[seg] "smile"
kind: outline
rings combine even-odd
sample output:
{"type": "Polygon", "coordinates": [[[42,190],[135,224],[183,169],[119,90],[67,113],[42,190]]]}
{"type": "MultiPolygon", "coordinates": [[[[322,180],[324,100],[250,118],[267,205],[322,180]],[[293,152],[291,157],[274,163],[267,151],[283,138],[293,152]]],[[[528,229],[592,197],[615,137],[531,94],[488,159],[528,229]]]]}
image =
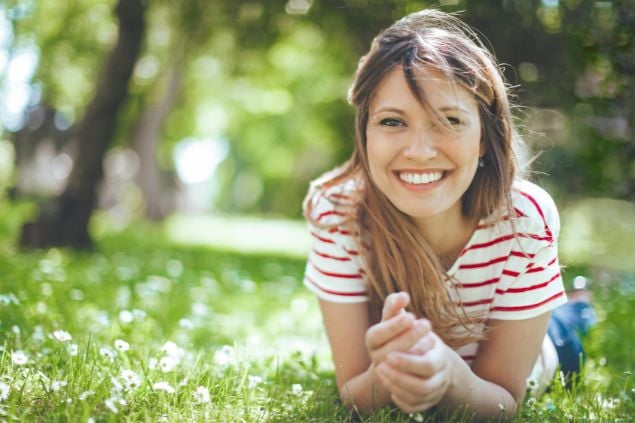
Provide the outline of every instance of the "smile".
{"type": "Polygon", "coordinates": [[[438,171],[436,172],[421,173],[403,172],[399,172],[398,176],[400,180],[409,184],[417,185],[428,184],[436,182],[442,179],[444,175],[444,172],[438,171]]]}

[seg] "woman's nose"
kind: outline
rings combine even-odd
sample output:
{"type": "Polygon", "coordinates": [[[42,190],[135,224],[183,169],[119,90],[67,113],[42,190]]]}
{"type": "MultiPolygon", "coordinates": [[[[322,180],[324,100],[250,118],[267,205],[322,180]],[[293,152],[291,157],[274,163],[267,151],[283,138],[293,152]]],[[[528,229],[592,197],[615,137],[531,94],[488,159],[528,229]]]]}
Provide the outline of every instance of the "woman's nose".
{"type": "Polygon", "coordinates": [[[425,160],[436,157],[437,151],[433,136],[426,131],[416,132],[409,141],[404,150],[404,154],[406,158],[414,160],[425,160]]]}

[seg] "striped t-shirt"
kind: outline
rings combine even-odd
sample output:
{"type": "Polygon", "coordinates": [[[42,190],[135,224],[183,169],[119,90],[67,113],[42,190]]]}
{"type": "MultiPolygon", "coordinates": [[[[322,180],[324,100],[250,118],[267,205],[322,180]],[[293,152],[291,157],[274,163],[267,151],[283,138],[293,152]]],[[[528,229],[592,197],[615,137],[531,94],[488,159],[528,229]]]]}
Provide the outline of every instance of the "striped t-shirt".
{"type": "MultiPolygon", "coordinates": [[[[515,216],[505,216],[499,220],[483,219],[453,265],[448,272],[447,283],[456,283],[456,302],[460,302],[469,314],[473,313],[486,319],[517,320],[532,318],[549,311],[566,302],[558,259],[557,241],[560,225],[557,209],[549,194],[532,182],[518,181],[513,184],[512,199],[515,216]]],[[[313,195],[312,218],[320,225],[310,224],[312,243],[303,283],[322,300],[344,303],[368,301],[366,284],[359,249],[345,222],[350,211],[351,191],[355,186],[350,182],[329,189],[321,195],[313,195]]],[[[472,343],[457,349],[457,353],[469,364],[473,363],[479,343],[472,343]]],[[[482,330],[482,325],[471,328],[477,331],[482,330]]]]}

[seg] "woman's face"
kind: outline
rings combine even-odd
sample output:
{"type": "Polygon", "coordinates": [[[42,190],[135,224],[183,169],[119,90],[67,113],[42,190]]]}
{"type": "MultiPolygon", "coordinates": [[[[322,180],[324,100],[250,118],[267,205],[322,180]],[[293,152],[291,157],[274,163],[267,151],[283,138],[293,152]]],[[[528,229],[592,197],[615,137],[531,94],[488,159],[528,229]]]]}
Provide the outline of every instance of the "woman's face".
{"type": "Polygon", "coordinates": [[[471,183],[477,170],[479,157],[485,152],[481,140],[481,125],[477,102],[470,92],[456,83],[451,83],[442,73],[435,71],[417,71],[415,77],[429,104],[449,125],[449,129],[440,125],[436,117],[421,104],[410,90],[401,67],[397,67],[385,77],[378,87],[369,107],[369,118],[366,130],[367,150],[371,179],[396,208],[421,223],[432,218],[448,218],[461,217],[461,198],[471,183]]]}

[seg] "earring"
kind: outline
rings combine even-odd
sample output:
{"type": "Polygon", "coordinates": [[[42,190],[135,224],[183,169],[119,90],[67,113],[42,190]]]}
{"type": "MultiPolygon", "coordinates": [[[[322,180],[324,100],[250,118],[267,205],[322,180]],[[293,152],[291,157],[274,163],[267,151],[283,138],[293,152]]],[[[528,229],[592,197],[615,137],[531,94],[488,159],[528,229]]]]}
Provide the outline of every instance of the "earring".
{"type": "Polygon", "coordinates": [[[485,162],[483,158],[484,157],[480,157],[478,161],[478,167],[480,168],[484,168],[485,166],[485,162]]]}

